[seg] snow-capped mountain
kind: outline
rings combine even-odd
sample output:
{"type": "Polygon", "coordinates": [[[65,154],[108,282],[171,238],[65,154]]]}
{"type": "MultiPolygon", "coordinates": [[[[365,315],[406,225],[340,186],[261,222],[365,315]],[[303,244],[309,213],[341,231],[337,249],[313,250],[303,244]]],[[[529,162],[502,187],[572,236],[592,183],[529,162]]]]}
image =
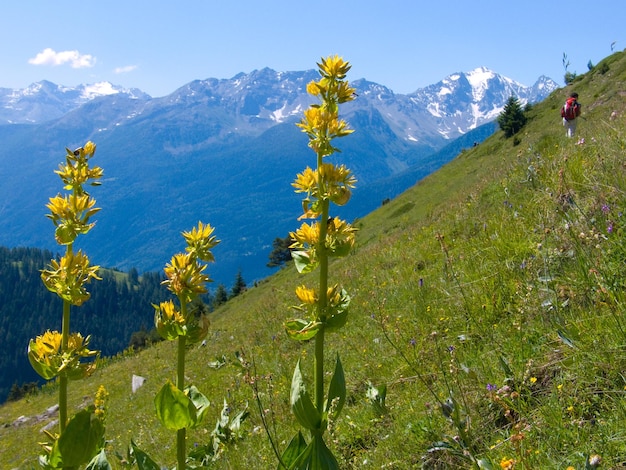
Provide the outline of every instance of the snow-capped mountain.
{"type": "MultiPolygon", "coordinates": [[[[84,239],[84,247],[97,264],[124,269],[160,270],[172,254],[180,250],[180,233],[201,221],[212,223],[221,241],[214,253],[221,260],[212,267],[212,278],[228,284],[239,268],[247,280],[258,279],[270,272],[265,266],[273,239],[294,230],[301,206],[290,185],[295,175],[314,162],[305,136],[294,124],[313,100],[306,92],[306,84],[320,76],[316,71],[278,72],[267,68],[227,79],[193,80],[166,97],[152,98],[137,90],[127,90],[106,83],[69,88],[42,81],[22,90],[0,89],[0,218],[4,229],[0,233],[0,245],[56,249],[48,220],[43,215],[48,198],[60,190],[58,178],[53,172],[64,157],[64,147],[74,148],[92,139],[97,145],[97,164],[105,170],[105,179],[95,195],[99,203],[98,226],[84,239]]],[[[483,68],[469,72],[452,74],[440,82],[407,95],[399,94],[382,85],[362,79],[352,81],[358,97],[341,107],[341,115],[356,132],[336,144],[342,149],[341,159],[353,172],[359,182],[352,202],[340,216],[350,218],[364,216],[385,198],[394,196],[454,157],[461,149],[453,145],[461,139],[480,142],[494,131],[494,124],[482,125],[496,118],[510,96],[515,94],[523,103],[542,100],[558,85],[543,76],[530,88],[483,68]],[[435,153],[445,147],[452,149],[444,155],[435,153]]]]}
{"type": "Polygon", "coordinates": [[[106,82],[102,82],[74,87],[67,87],[55,84],[45,80],[31,84],[28,88],[16,89],[0,88],[0,123],[33,123],[49,121],[58,118],[90,101],[99,97],[122,94],[134,99],[148,100],[150,96],[138,89],[128,89],[106,82]]]}
{"type": "MultiPolygon", "coordinates": [[[[153,99],[138,89],[125,89],[107,82],[71,87],[60,86],[47,81],[37,82],[24,89],[16,90],[0,88],[0,123],[37,123],[56,119],[92,100],[104,96],[121,95],[141,101],[138,108],[147,108],[181,106],[218,108],[237,118],[236,129],[240,133],[258,127],[267,128],[299,115],[313,100],[306,93],[306,83],[317,78],[317,72],[313,70],[301,72],[279,72],[266,68],[246,74],[242,72],[230,79],[211,79],[193,81],[165,97],[153,99]]],[[[522,104],[540,101],[557,88],[556,82],[542,75],[533,86],[526,86],[483,67],[479,67],[469,72],[452,74],[437,83],[418,90],[408,95],[396,94],[385,86],[362,79],[353,81],[360,99],[346,106],[350,112],[370,106],[380,111],[394,131],[409,141],[452,139],[496,118],[502,111],[505,103],[511,95],[517,96],[522,104]]],[[[135,111],[126,115],[135,115],[141,112],[135,111]]]]}

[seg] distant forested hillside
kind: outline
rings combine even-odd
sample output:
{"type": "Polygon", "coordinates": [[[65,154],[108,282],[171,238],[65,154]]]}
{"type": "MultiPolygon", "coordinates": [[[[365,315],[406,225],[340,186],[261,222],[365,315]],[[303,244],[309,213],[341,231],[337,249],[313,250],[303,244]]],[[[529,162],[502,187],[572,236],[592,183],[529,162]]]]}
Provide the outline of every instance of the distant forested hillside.
{"type": "MultiPolygon", "coordinates": [[[[40,380],[28,362],[27,349],[29,340],[44,333],[48,329],[61,331],[62,301],[44,287],[39,274],[55,256],[52,252],[30,248],[0,248],[0,349],[0,403],[5,400],[13,384],[19,385],[40,380]]],[[[71,330],[81,332],[82,336],[92,335],[91,349],[100,350],[103,356],[113,355],[128,347],[133,332],[153,329],[154,308],[150,305],[170,298],[169,294],[161,284],[162,278],[159,273],[145,273],[140,275],[133,269],[126,273],[101,269],[102,280],[93,282],[87,286],[91,299],[80,307],[73,307],[71,330]]]]}

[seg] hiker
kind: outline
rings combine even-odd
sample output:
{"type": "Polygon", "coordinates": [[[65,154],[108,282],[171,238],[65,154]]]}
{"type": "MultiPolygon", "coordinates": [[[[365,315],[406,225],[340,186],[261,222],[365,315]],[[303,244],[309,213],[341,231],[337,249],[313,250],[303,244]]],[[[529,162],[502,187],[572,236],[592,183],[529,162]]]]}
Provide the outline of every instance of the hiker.
{"type": "Polygon", "coordinates": [[[569,96],[561,109],[561,116],[563,119],[563,125],[566,129],[566,136],[570,138],[573,137],[576,129],[576,119],[580,116],[581,112],[581,105],[577,102],[578,97],[578,93],[572,92],[569,96]]]}

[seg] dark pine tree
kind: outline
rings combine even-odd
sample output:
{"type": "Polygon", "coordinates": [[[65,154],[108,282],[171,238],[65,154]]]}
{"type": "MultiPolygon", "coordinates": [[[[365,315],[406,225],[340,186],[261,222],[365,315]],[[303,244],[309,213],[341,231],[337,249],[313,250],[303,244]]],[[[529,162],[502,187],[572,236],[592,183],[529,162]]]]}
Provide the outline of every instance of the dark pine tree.
{"type": "Polygon", "coordinates": [[[240,269],[237,274],[235,280],[234,284],[231,290],[230,298],[233,298],[239,295],[244,292],[247,288],[247,286],[243,277],[240,269]]]}
{"type": "Polygon", "coordinates": [[[511,137],[521,130],[526,123],[527,118],[526,117],[519,101],[515,96],[511,96],[508,100],[503,111],[497,119],[498,124],[507,138],[511,137]]]}
{"type": "Polygon", "coordinates": [[[269,262],[267,263],[267,267],[276,267],[281,266],[288,262],[292,259],[291,254],[290,245],[294,242],[289,235],[284,238],[277,237],[273,242],[273,249],[269,256],[269,262]]]}
{"type": "Polygon", "coordinates": [[[213,308],[216,308],[221,305],[227,302],[228,300],[228,294],[226,288],[223,284],[220,283],[217,287],[215,294],[213,296],[213,300],[212,304],[213,308]]]}

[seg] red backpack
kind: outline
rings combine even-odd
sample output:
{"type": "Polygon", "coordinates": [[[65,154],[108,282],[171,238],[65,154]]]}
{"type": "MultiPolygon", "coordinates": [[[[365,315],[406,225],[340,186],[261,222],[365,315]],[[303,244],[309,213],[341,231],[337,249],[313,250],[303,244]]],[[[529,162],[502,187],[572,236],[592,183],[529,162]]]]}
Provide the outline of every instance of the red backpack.
{"type": "Polygon", "coordinates": [[[579,109],[580,105],[577,102],[575,98],[568,98],[565,103],[561,109],[561,117],[562,117],[569,121],[575,119],[579,114],[579,109]]]}

